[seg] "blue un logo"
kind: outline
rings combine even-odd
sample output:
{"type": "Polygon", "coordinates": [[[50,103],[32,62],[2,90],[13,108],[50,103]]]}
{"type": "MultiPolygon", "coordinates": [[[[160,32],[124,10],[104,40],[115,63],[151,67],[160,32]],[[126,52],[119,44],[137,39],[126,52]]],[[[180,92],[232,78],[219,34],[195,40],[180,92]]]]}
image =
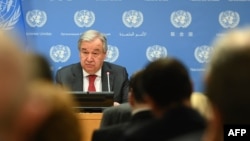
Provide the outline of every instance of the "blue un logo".
{"type": "Polygon", "coordinates": [[[236,27],[239,23],[240,21],[240,17],[238,13],[239,12],[236,12],[228,10],[228,11],[221,12],[219,15],[219,21],[220,25],[224,28],[232,28],[236,27]]]}
{"type": "Polygon", "coordinates": [[[199,63],[208,63],[210,60],[213,49],[211,47],[204,45],[202,46],[200,46],[196,47],[195,52],[194,50],[194,55],[196,59],[199,63]]]}
{"type": "Polygon", "coordinates": [[[0,28],[2,28],[6,30],[10,30],[14,28],[14,26],[18,21],[21,14],[21,12],[20,5],[18,5],[17,0],[0,0],[0,28]]]}
{"type": "Polygon", "coordinates": [[[192,20],[192,16],[191,16],[190,12],[182,10],[180,10],[172,12],[171,16],[170,20],[171,18],[171,22],[174,27],[179,28],[187,28],[190,24],[192,20]]]}
{"type": "Polygon", "coordinates": [[[117,47],[115,46],[108,45],[108,48],[106,56],[105,61],[110,62],[114,62],[118,59],[119,55],[119,51],[117,47]]]}
{"type": "Polygon", "coordinates": [[[151,46],[147,48],[146,53],[147,59],[152,62],[153,61],[160,58],[165,57],[167,57],[167,49],[165,47],[158,45],[153,45],[155,46],[151,46]]]}
{"type": "Polygon", "coordinates": [[[69,47],[68,46],[60,45],[55,45],[57,46],[52,46],[50,50],[50,55],[51,59],[55,62],[65,62],[70,58],[71,52],[69,47]]]}
{"type": "Polygon", "coordinates": [[[90,27],[94,24],[95,20],[95,16],[94,12],[87,10],[82,10],[80,11],[76,11],[74,15],[74,21],[77,26],[82,28],[83,27],[90,27]]]}
{"type": "Polygon", "coordinates": [[[44,11],[38,10],[31,10],[33,11],[28,11],[26,15],[26,21],[30,27],[40,27],[44,26],[47,20],[47,15],[44,11]]]}
{"type": "Polygon", "coordinates": [[[126,11],[123,13],[122,20],[125,26],[129,28],[136,28],[140,27],[143,22],[143,16],[142,12],[134,10],[129,10],[131,11],[126,11]]]}

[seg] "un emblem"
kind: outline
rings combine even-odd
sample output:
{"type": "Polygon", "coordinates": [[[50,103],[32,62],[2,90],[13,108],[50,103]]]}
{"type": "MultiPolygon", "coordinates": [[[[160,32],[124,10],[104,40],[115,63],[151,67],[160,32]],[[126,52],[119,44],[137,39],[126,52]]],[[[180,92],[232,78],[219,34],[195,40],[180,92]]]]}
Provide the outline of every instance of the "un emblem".
{"type": "Polygon", "coordinates": [[[108,45],[108,48],[106,56],[105,61],[110,62],[114,62],[118,59],[119,55],[119,51],[117,47],[115,46],[108,45]]]}
{"type": "Polygon", "coordinates": [[[55,45],[57,46],[52,46],[50,49],[50,55],[51,59],[55,62],[65,62],[70,58],[71,52],[69,47],[68,46],[60,45],[55,45]]]}
{"type": "Polygon", "coordinates": [[[240,21],[240,17],[238,13],[239,12],[229,11],[223,11],[225,12],[221,12],[219,15],[219,21],[220,25],[224,28],[232,28],[236,27],[239,23],[240,21]]]}
{"type": "Polygon", "coordinates": [[[90,27],[94,24],[95,20],[95,14],[91,11],[86,10],[82,10],[80,11],[76,11],[74,15],[74,20],[75,24],[79,27],[90,27]]]}
{"type": "Polygon", "coordinates": [[[126,11],[123,13],[122,20],[125,26],[129,28],[133,28],[131,27],[138,28],[143,22],[143,16],[142,12],[134,10],[129,10],[131,11],[126,11]]]}
{"type": "Polygon", "coordinates": [[[171,17],[170,19],[173,26],[177,28],[187,28],[190,24],[192,20],[192,16],[191,16],[190,12],[182,10],[180,10],[172,12],[171,17]]]}
{"type": "Polygon", "coordinates": [[[17,3],[17,0],[0,0],[0,28],[2,28],[6,30],[10,30],[14,28],[14,26],[18,21],[21,14],[20,8],[20,4],[17,3]]]}
{"type": "Polygon", "coordinates": [[[165,47],[158,45],[153,45],[155,46],[151,46],[147,48],[146,53],[147,59],[152,62],[153,61],[160,58],[168,56],[167,55],[167,49],[165,47]]]}
{"type": "Polygon", "coordinates": [[[33,11],[28,11],[26,14],[26,21],[30,27],[40,27],[44,26],[45,22],[46,24],[47,19],[47,15],[44,11],[38,10],[31,10],[33,11]]]}
{"type": "Polygon", "coordinates": [[[204,45],[202,46],[200,46],[196,47],[195,52],[194,50],[194,55],[196,59],[199,63],[207,63],[211,60],[210,59],[213,49],[211,47],[204,45]]]}

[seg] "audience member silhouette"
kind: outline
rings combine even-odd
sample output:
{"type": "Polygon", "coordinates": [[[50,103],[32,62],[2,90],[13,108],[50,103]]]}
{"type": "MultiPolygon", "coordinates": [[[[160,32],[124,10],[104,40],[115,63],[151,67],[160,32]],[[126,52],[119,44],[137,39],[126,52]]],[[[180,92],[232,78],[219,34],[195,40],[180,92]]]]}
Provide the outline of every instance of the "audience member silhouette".
{"type": "Polygon", "coordinates": [[[27,52],[27,63],[29,63],[29,69],[27,69],[31,72],[29,74],[32,80],[33,79],[41,79],[53,82],[53,75],[50,67],[51,67],[49,62],[47,58],[41,54],[36,53],[32,52],[27,52]]]}
{"type": "Polygon", "coordinates": [[[152,113],[151,113],[149,105],[145,102],[143,97],[144,93],[143,92],[141,78],[142,80],[142,75],[143,71],[139,71],[132,75],[130,79],[129,92],[129,103],[132,109],[132,115],[131,119],[127,122],[115,125],[100,129],[94,131],[92,138],[92,141],[103,141],[101,140],[116,141],[120,139],[118,138],[121,138],[123,133],[128,129],[139,126],[144,123],[152,119],[153,117],[152,113]]]}
{"type": "Polygon", "coordinates": [[[6,128],[1,136],[3,140],[10,141],[53,141],[57,140],[64,141],[81,141],[82,137],[81,129],[79,121],[76,114],[72,108],[74,106],[76,106],[76,104],[72,97],[67,93],[67,89],[62,88],[56,86],[48,81],[41,80],[37,81],[32,81],[27,88],[27,94],[25,98],[17,111],[13,112],[12,120],[8,125],[8,128],[6,128]]]}
{"type": "Polygon", "coordinates": [[[7,32],[1,29],[0,30],[0,79],[0,133],[0,139],[1,137],[1,132],[8,126],[9,116],[11,114],[10,111],[14,111],[18,109],[19,105],[23,98],[26,94],[26,88],[28,81],[27,64],[24,59],[25,57],[21,44],[19,44],[18,40],[17,40],[7,32]]]}
{"type": "Polygon", "coordinates": [[[153,61],[147,65],[143,73],[142,80],[143,84],[143,88],[145,91],[145,100],[150,106],[154,115],[157,119],[135,128],[131,128],[126,131],[122,140],[129,141],[136,141],[140,140],[145,141],[164,141],[176,138],[184,135],[191,134],[195,133],[197,138],[201,137],[206,125],[205,119],[195,110],[191,107],[190,98],[192,91],[192,86],[190,78],[187,70],[185,66],[178,60],[174,58],[163,58],[153,61]]]}
{"type": "Polygon", "coordinates": [[[210,62],[207,67],[207,70],[205,74],[205,93],[211,102],[212,106],[213,117],[205,136],[203,140],[210,141],[224,141],[223,131],[224,125],[239,125],[250,124],[250,112],[249,114],[250,106],[250,86],[249,88],[250,80],[250,27],[241,27],[243,28],[238,28],[227,31],[221,37],[217,37],[213,45],[214,51],[210,62]]]}
{"type": "MultiPolygon", "coordinates": [[[[103,115],[101,121],[100,128],[104,128],[105,127],[122,123],[129,121],[131,117],[131,111],[132,113],[131,105],[128,103],[123,103],[123,104],[116,106],[109,107],[103,111],[103,115]]],[[[191,95],[191,106],[201,114],[206,119],[209,121],[211,120],[212,116],[211,109],[211,105],[206,95],[200,92],[193,92],[191,95]]]]}
{"type": "Polygon", "coordinates": [[[131,117],[131,114],[132,110],[130,105],[127,101],[126,103],[123,103],[117,106],[107,107],[109,108],[104,109],[102,113],[102,117],[100,125],[100,128],[108,127],[109,126],[123,123],[129,121],[131,117]]]}
{"type": "Polygon", "coordinates": [[[76,116],[77,116],[72,108],[75,104],[70,95],[65,93],[66,89],[57,87],[50,81],[40,82],[45,76],[41,75],[38,72],[40,65],[34,66],[36,59],[32,62],[29,58],[27,53],[18,41],[6,31],[0,30],[0,65],[3,67],[0,67],[0,119],[0,140],[9,141],[24,141],[43,140],[50,141],[54,140],[69,141],[80,141],[82,137],[79,122],[76,116]]]}

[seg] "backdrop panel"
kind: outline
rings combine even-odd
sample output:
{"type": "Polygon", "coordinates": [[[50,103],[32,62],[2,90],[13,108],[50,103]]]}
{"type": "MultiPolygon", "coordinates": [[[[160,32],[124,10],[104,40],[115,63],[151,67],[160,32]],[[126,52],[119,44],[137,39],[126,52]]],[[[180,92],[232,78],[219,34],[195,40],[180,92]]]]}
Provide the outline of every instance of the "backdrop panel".
{"type": "Polygon", "coordinates": [[[52,65],[53,73],[63,66],[80,61],[77,48],[77,41],[81,33],[90,29],[96,29],[106,34],[109,48],[107,61],[122,65],[126,67],[130,75],[134,72],[142,68],[149,62],[160,57],[176,57],[185,63],[189,70],[194,84],[195,91],[203,91],[203,79],[204,67],[209,60],[209,56],[212,51],[211,43],[215,37],[221,35],[222,31],[240,26],[246,25],[250,23],[249,15],[250,1],[246,0],[172,0],[78,0],[22,0],[23,12],[26,29],[26,34],[29,48],[48,57],[52,65]]]}

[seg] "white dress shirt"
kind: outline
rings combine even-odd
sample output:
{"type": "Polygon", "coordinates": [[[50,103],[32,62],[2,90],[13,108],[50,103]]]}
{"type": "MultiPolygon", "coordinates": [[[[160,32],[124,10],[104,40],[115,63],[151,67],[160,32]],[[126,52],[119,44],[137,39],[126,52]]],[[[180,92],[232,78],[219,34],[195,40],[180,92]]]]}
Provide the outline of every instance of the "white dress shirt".
{"type": "MultiPolygon", "coordinates": [[[[99,70],[95,73],[96,76],[97,74],[97,76],[94,83],[96,90],[96,92],[101,92],[102,90],[101,74],[101,69],[99,70]]],[[[84,73],[83,78],[83,82],[84,86],[83,87],[83,91],[86,92],[88,91],[89,80],[88,77],[89,73],[87,73],[84,69],[83,71],[83,75],[84,73]]]]}

